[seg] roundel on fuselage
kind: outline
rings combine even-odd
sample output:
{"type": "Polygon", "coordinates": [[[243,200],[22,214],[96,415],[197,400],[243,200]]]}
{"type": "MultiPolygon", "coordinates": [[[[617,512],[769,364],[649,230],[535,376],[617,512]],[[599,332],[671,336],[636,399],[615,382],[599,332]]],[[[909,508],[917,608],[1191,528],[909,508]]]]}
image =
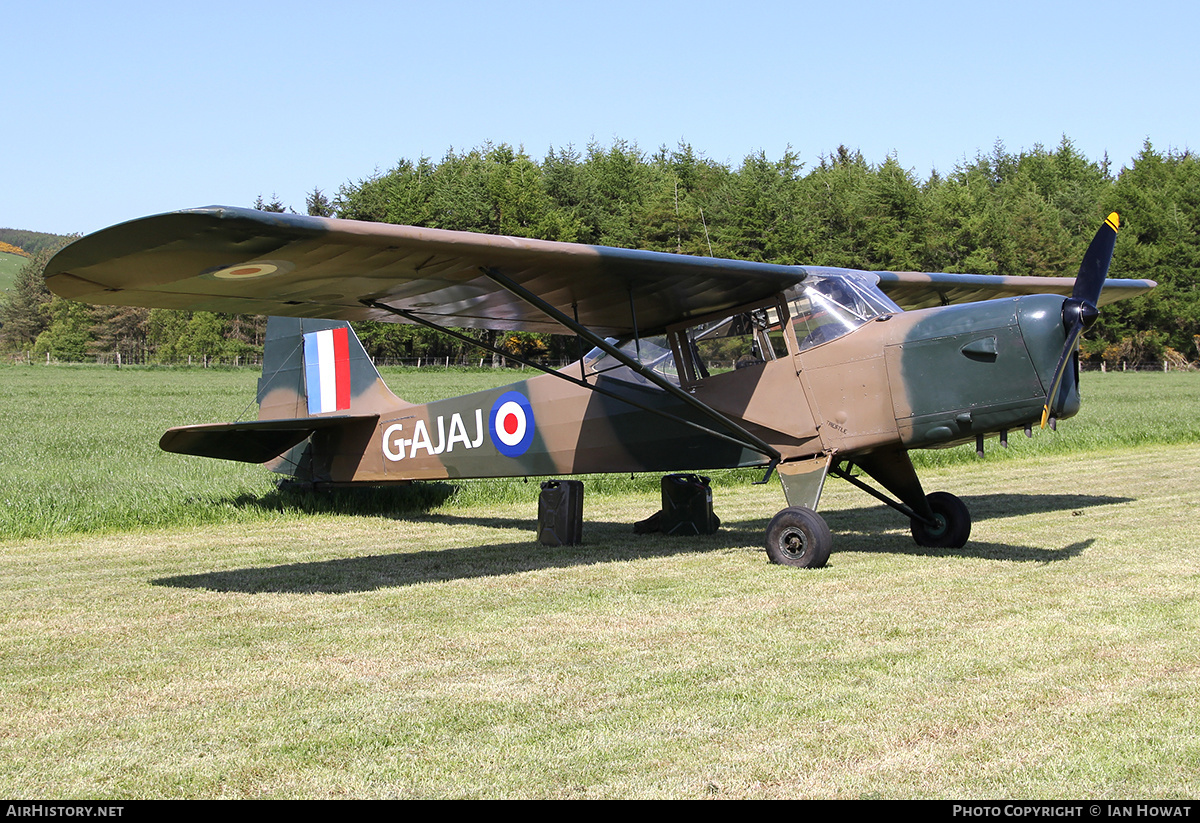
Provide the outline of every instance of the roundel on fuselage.
{"type": "Polygon", "coordinates": [[[525,454],[532,442],[535,428],[534,416],[531,405],[527,397],[519,391],[507,391],[498,398],[491,408],[489,427],[492,441],[504,456],[515,457],[525,454]]]}

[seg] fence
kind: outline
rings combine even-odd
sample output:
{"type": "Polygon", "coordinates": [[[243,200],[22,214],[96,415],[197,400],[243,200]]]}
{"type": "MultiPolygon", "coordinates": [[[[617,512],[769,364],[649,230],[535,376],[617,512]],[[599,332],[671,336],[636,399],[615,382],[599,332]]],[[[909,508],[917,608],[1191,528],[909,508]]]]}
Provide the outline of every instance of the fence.
{"type": "MultiPolygon", "coordinates": [[[[0,360],[9,364],[52,365],[66,364],[112,366],[153,366],[211,368],[262,367],[262,354],[228,357],[196,356],[167,361],[153,359],[147,356],[131,356],[113,352],[90,355],[80,359],[59,359],[50,354],[38,355],[30,352],[0,354],[0,360]]],[[[525,369],[525,365],[503,358],[493,358],[490,354],[482,357],[455,357],[371,358],[376,367],[433,368],[437,369],[464,368],[478,369],[497,368],[525,369]]],[[[1081,360],[1080,367],[1082,371],[1194,371],[1200,369],[1200,364],[1181,360],[1108,363],[1101,360],[1094,361],[1081,360]]],[[[710,373],[732,370],[735,364],[733,360],[727,361],[714,360],[706,363],[710,373]]],[[[545,368],[556,369],[569,365],[574,360],[542,361],[545,368]]]]}
{"type": "Polygon", "coordinates": [[[198,368],[256,366],[261,367],[262,359],[260,354],[222,358],[218,357],[197,356],[170,361],[161,361],[145,356],[130,355],[114,352],[87,355],[81,358],[60,358],[48,353],[41,355],[30,352],[19,352],[0,355],[8,364],[51,365],[71,364],[76,365],[121,366],[151,366],[200,367],[198,368]]]}
{"type": "MultiPolygon", "coordinates": [[[[40,355],[30,352],[0,353],[0,361],[11,364],[44,365],[61,365],[66,364],[120,367],[127,366],[148,366],[214,368],[262,367],[262,354],[230,357],[218,357],[196,356],[171,360],[162,360],[144,356],[130,356],[113,352],[102,353],[75,359],[61,359],[50,354],[40,355]]],[[[486,369],[491,368],[507,368],[522,370],[527,367],[506,358],[496,358],[497,362],[489,354],[483,357],[426,357],[404,358],[371,358],[376,367],[398,367],[442,369],[457,368],[486,369]]],[[[545,361],[541,364],[552,369],[561,368],[575,361],[569,360],[545,361]]]]}
{"type": "Polygon", "coordinates": [[[1164,372],[1173,371],[1193,371],[1200,369],[1200,365],[1191,362],[1162,360],[1131,363],[1124,361],[1110,365],[1105,361],[1100,361],[1093,363],[1086,361],[1080,361],[1080,371],[1095,371],[1103,373],[1113,371],[1160,371],[1164,372]]]}

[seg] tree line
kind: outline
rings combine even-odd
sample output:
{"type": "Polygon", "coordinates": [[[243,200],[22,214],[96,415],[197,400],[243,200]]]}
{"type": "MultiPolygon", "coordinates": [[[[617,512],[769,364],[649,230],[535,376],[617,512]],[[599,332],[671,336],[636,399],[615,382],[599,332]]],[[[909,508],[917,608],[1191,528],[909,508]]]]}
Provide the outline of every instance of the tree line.
{"type": "Polygon", "coordinates": [[[0,243],[11,245],[22,250],[26,256],[31,256],[48,247],[59,247],[61,243],[61,235],[48,233],[8,228],[0,228],[0,243]]]}
{"type": "MultiPolygon", "coordinates": [[[[775,160],[758,151],[735,165],[713,161],[686,143],[647,152],[627,141],[551,149],[539,160],[508,143],[447,152],[441,159],[401,160],[392,168],[341,186],[332,197],[316,187],[308,194],[302,211],[314,215],[789,264],[815,264],[875,270],[907,270],[1074,277],[1088,243],[1106,214],[1118,210],[1123,217],[1110,276],[1156,279],[1160,286],[1145,297],[1108,306],[1082,345],[1086,358],[1131,361],[1200,359],[1200,167],[1189,151],[1158,151],[1148,141],[1128,165],[1114,171],[1107,157],[1097,161],[1084,157],[1065,136],[1057,147],[1010,152],[1001,144],[946,173],[919,178],[893,155],[876,164],[844,145],[807,163],[791,149],[775,160]]],[[[81,306],[46,294],[39,275],[55,245],[37,250],[0,306],[0,347],[70,359],[121,350],[127,360],[176,361],[189,357],[252,357],[261,350],[262,319],[169,311],[81,306]]],[[[474,359],[480,355],[469,345],[421,327],[393,324],[354,324],[370,354],[378,358],[474,359]]],[[[471,332],[514,354],[541,359],[568,359],[578,355],[574,338],[522,333],[471,332]]],[[[274,195],[253,204],[263,210],[291,210],[274,195]]]]}

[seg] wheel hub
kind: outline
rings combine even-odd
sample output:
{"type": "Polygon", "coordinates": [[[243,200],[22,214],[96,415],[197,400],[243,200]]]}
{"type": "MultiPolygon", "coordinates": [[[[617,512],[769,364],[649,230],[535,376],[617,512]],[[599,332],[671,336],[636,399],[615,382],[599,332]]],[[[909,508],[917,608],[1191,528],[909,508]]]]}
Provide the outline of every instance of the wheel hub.
{"type": "Polygon", "coordinates": [[[948,527],[948,523],[946,517],[939,513],[935,513],[934,516],[935,525],[930,530],[931,534],[939,537],[945,533],[948,527]]]}
{"type": "Polygon", "coordinates": [[[781,549],[788,554],[797,557],[802,556],[807,549],[807,540],[805,534],[800,531],[790,531],[785,536],[782,542],[781,549]]]}

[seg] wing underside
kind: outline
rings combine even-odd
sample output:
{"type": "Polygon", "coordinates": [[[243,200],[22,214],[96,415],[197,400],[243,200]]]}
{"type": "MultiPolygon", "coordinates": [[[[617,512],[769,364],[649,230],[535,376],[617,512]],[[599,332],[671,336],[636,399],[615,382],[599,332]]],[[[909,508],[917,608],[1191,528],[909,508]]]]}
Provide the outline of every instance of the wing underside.
{"type": "Polygon", "coordinates": [[[471,233],[262,212],[224,207],[209,207],[149,217],[105,229],[73,243],[56,256],[45,270],[49,288],[62,296],[91,303],[352,320],[398,320],[395,315],[362,304],[373,300],[449,326],[558,332],[564,329],[489,277],[492,272],[503,275],[600,334],[617,335],[633,330],[654,331],[676,322],[769,297],[804,279],[801,267],[620,249],[471,233]]]}

